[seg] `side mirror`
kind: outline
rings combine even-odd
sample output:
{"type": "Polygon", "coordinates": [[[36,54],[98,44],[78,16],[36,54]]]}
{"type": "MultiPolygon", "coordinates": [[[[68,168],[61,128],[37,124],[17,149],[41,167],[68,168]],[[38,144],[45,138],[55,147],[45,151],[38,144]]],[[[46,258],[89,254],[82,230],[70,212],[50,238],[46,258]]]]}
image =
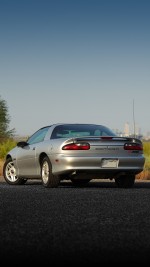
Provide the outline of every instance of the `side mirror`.
{"type": "Polygon", "coordinates": [[[17,147],[21,147],[22,148],[28,145],[29,144],[25,141],[21,141],[17,143],[17,147]]]}

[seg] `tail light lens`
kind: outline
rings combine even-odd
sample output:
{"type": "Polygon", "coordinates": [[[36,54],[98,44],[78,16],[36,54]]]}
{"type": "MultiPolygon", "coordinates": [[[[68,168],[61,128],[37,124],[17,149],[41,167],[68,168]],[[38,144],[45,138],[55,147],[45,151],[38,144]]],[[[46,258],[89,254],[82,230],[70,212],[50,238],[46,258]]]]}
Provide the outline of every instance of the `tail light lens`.
{"type": "Polygon", "coordinates": [[[90,144],[86,143],[75,143],[77,144],[71,143],[73,144],[68,144],[62,147],[62,150],[89,150],[90,148],[90,144]]]}
{"type": "Polygon", "coordinates": [[[142,151],[143,149],[143,145],[142,144],[132,143],[125,143],[124,145],[124,149],[127,150],[138,150],[142,151]]]}

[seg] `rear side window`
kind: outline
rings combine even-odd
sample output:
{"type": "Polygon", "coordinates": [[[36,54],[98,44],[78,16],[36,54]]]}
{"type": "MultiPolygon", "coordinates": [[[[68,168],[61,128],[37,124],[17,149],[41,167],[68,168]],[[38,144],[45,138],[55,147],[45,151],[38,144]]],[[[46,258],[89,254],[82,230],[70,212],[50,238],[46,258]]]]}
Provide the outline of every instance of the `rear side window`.
{"type": "Polygon", "coordinates": [[[34,133],[28,140],[28,144],[33,144],[38,143],[44,141],[44,139],[49,128],[50,127],[46,127],[44,128],[43,128],[34,133]]]}

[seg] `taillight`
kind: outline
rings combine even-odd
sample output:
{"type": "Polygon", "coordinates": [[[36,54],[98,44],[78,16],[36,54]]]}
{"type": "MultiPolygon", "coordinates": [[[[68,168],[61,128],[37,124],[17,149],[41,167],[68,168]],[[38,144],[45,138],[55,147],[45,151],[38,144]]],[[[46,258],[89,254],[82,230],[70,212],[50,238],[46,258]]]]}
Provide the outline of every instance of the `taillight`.
{"type": "Polygon", "coordinates": [[[62,150],[89,150],[90,149],[90,145],[87,143],[75,143],[77,144],[73,143],[72,144],[68,144],[62,147],[62,150]]]}
{"type": "Polygon", "coordinates": [[[124,145],[124,149],[127,150],[143,150],[143,145],[142,144],[132,143],[125,143],[124,145]]]}

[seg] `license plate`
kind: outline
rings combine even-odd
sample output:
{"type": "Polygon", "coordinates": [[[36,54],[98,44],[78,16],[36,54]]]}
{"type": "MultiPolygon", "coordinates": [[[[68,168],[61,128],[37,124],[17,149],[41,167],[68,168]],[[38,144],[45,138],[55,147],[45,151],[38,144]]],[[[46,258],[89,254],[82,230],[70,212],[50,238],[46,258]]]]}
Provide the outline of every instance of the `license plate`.
{"type": "Polygon", "coordinates": [[[103,168],[117,168],[118,166],[118,164],[119,160],[117,159],[102,159],[101,166],[103,168]]]}

